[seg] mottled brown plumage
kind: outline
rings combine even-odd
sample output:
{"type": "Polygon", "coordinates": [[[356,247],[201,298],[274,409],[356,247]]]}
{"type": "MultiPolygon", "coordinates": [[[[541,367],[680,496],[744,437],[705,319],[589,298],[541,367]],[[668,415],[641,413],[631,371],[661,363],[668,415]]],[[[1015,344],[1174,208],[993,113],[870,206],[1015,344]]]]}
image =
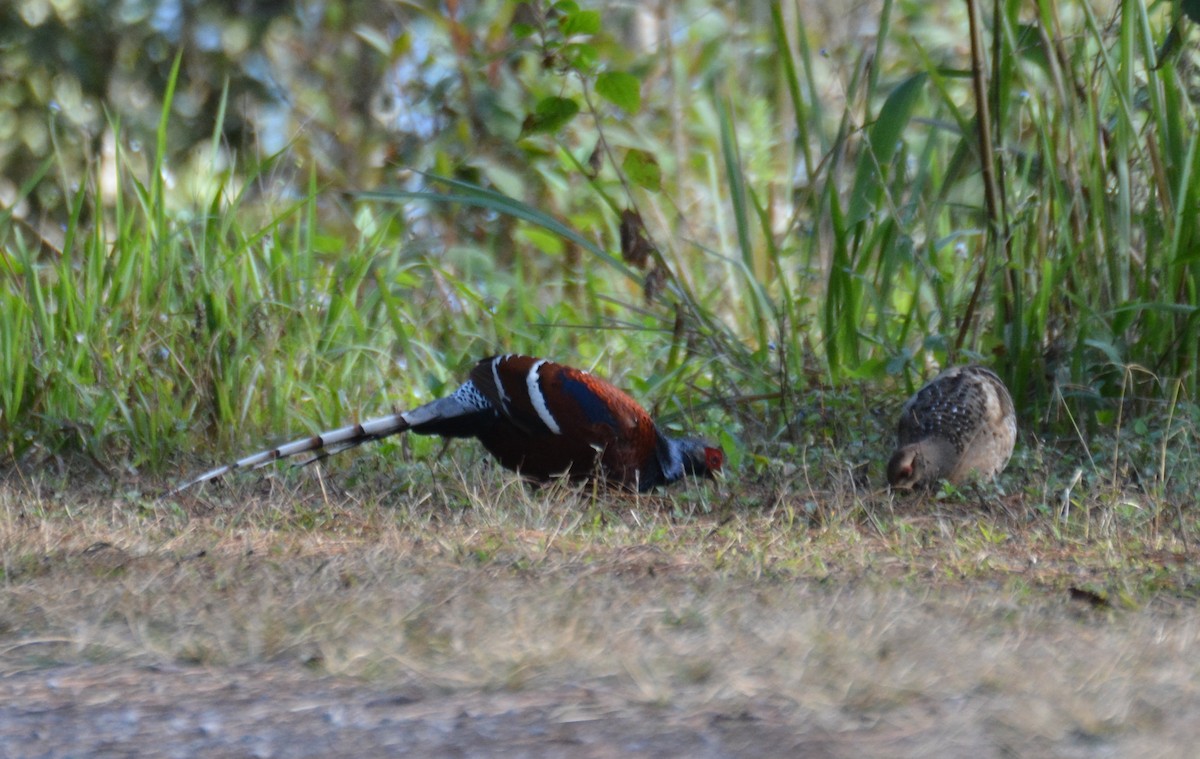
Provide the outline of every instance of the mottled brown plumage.
{"type": "Polygon", "coordinates": [[[993,479],[1004,469],[1012,454],[1016,436],[1016,420],[1012,398],[1002,380],[991,370],[978,366],[961,366],[946,370],[927,383],[903,405],[899,421],[897,448],[887,465],[888,484],[899,489],[930,487],[943,479],[958,485],[976,479],[993,479]]]}

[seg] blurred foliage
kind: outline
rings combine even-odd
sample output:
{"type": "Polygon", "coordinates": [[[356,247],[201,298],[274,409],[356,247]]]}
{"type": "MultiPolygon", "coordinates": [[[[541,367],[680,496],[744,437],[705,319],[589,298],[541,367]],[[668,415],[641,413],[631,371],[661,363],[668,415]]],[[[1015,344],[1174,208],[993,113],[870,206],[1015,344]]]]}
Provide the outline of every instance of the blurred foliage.
{"type": "MultiPolygon", "coordinates": [[[[188,211],[207,204],[214,182],[236,189],[249,178],[266,205],[303,195],[312,181],[325,197],[318,212],[324,228],[337,235],[360,226],[336,191],[425,187],[427,173],[465,181],[506,194],[616,248],[618,212],[636,201],[615,199],[626,177],[636,187],[677,192],[672,201],[688,203],[684,170],[663,179],[670,155],[663,137],[673,136],[675,162],[687,160],[678,88],[661,46],[672,5],[603,4],[603,13],[568,2],[411,2],[216,3],[199,0],[103,0],[96,2],[20,0],[0,10],[0,47],[5,93],[0,108],[0,205],[59,250],[72,196],[89,183],[97,205],[85,204],[82,217],[115,204],[116,173],[129,168],[144,182],[149,165],[161,167],[167,207],[188,211]],[[173,57],[181,55],[180,73],[166,113],[166,140],[157,137],[173,57]],[[50,158],[54,170],[27,195],[19,190],[50,158]],[[677,133],[655,136],[644,125],[673,122],[677,133]],[[598,130],[601,119],[611,128],[605,145],[598,130]],[[152,155],[157,142],[167,154],[152,155]]],[[[477,251],[465,273],[475,281],[522,272],[562,285],[551,292],[577,292],[581,263],[577,248],[490,210],[451,205],[405,208],[402,233],[411,252],[443,256],[453,269],[467,250],[477,251]]],[[[725,34],[724,18],[695,3],[699,22],[677,28],[702,46],[717,45],[725,34]]],[[[708,67],[685,73],[691,89],[714,75],[708,67]]],[[[664,270],[651,271],[648,290],[660,291],[664,270]]]]}
{"type": "Polygon", "coordinates": [[[0,200],[10,207],[22,182],[52,155],[59,181],[41,183],[17,216],[62,215],[70,189],[85,179],[89,166],[112,152],[117,133],[135,153],[153,141],[173,56],[183,54],[178,86],[171,103],[166,166],[183,181],[183,174],[244,167],[285,149],[289,163],[301,168],[298,191],[313,170],[321,187],[367,189],[396,179],[398,168],[489,175],[511,192],[537,176],[533,161],[555,168],[548,144],[516,144],[522,133],[556,132],[571,116],[522,130],[529,104],[569,86],[560,75],[573,68],[600,74],[596,89],[626,110],[636,110],[638,78],[604,67],[656,65],[606,32],[656,21],[634,6],[614,6],[601,29],[599,13],[560,2],[553,7],[511,1],[382,3],[370,1],[292,3],[251,0],[230,3],[190,0],[17,0],[0,7],[0,200]],[[211,165],[215,136],[220,163],[211,165]]]}

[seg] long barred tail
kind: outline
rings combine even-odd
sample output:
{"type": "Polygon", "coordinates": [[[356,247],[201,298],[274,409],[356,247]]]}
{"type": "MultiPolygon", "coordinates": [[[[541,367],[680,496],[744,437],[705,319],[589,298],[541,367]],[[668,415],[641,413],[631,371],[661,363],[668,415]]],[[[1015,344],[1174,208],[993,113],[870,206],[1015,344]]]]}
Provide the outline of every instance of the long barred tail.
{"type": "Polygon", "coordinates": [[[262,451],[206,472],[174,488],[166,494],[173,495],[200,483],[215,479],[235,470],[256,468],[277,460],[311,452],[318,454],[299,464],[306,464],[329,455],[369,442],[408,430],[413,426],[412,411],[377,418],[287,443],[276,448],[262,451]]]}

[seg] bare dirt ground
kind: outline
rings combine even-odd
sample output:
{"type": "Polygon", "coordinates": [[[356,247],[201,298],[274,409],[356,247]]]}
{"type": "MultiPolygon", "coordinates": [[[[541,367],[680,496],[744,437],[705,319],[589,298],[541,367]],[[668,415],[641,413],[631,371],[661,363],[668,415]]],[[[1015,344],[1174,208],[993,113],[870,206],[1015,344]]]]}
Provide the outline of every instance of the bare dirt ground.
{"type": "Polygon", "coordinates": [[[640,756],[645,757],[1191,757],[1200,741],[1200,629],[1194,566],[1185,553],[1098,544],[1051,554],[1055,541],[997,517],[909,515],[875,534],[862,523],[814,528],[761,513],[687,517],[641,504],[638,513],[610,503],[597,519],[586,504],[542,500],[471,509],[413,520],[402,509],[347,502],[323,508],[289,498],[181,510],[126,498],[69,498],[0,490],[0,757],[640,756]],[[1070,588],[1113,589],[1108,602],[1070,588]]]}
{"type": "Polygon", "coordinates": [[[1199,712],[1194,697],[1146,725],[1149,734],[1165,727],[1174,735],[1138,735],[1136,731],[1097,734],[1070,723],[1051,728],[1051,734],[1025,731],[1009,717],[1021,707],[983,685],[972,693],[857,713],[833,704],[814,712],[783,699],[749,699],[724,708],[717,704],[689,708],[636,703],[605,684],[562,686],[514,692],[431,695],[334,678],[308,678],[288,667],[223,670],[90,665],[57,667],[10,676],[0,682],[0,753],[7,757],[240,756],[267,757],[387,756],[522,757],[705,757],[780,756],[835,757],[1188,756],[1187,744],[1170,744],[1193,736],[1199,712]]]}
{"type": "MultiPolygon", "coordinates": [[[[451,651],[369,678],[312,674],[312,663],[298,660],[226,665],[147,664],[136,661],[15,667],[14,653],[56,643],[33,640],[7,647],[6,674],[0,680],[0,757],[230,756],[279,757],[362,756],[624,756],[999,757],[1192,756],[1200,736],[1200,669],[1194,656],[1200,625],[1194,610],[1099,613],[1066,600],[1029,604],[996,603],[994,594],[957,591],[930,598],[867,589],[817,590],[807,586],[707,587],[705,594],[737,619],[677,622],[649,632],[644,623],[687,592],[691,582],[631,583],[620,590],[606,580],[597,594],[630,593],[629,619],[586,617],[572,624],[594,626],[600,637],[551,628],[545,657],[522,657],[527,671],[506,685],[473,683],[461,658],[508,658],[512,640],[500,631],[496,651],[451,651]],[[580,647],[577,659],[568,650],[573,639],[580,647]]],[[[536,581],[528,596],[501,579],[494,591],[517,598],[515,616],[538,614],[536,595],[563,589],[536,581]]],[[[482,629],[472,632],[486,642],[496,609],[479,607],[482,629]]],[[[454,626],[470,626],[471,608],[448,609],[454,626]]]]}
{"type": "MultiPolygon", "coordinates": [[[[305,678],[285,668],[232,671],[142,669],[102,665],[63,667],[7,678],[3,690],[6,706],[0,708],[0,750],[7,756],[214,756],[299,757],[399,755],[477,757],[513,756],[568,757],[649,756],[725,757],[730,756],[858,756],[955,755],[984,750],[982,756],[998,756],[984,724],[963,714],[963,705],[946,704],[950,712],[935,716],[925,707],[884,720],[840,719],[845,724],[835,729],[817,715],[798,714],[790,705],[750,701],[729,712],[714,708],[688,709],[633,703],[606,686],[563,686],[516,692],[424,696],[408,691],[390,691],[347,680],[305,678]]],[[[1065,740],[1066,755],[1090,756],[1087,735],[1065,740]]]]}

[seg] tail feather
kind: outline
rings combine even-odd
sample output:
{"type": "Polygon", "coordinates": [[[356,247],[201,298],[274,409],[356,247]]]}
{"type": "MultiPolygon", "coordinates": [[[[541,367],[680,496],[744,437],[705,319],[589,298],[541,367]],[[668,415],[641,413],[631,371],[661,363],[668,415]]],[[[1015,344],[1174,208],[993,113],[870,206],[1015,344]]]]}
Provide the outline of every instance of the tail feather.
{"type": "Polygon", "coordinates": [[[408,413],[398,413],[376,418],[291,442],[247,456],[232,463],[212,469],[174,488],[166,495],[173,495],[198,484],[215,479],[235,470],[256,468],[277,460],[309,452],[319,452],[317,455],[303,461],[301,465],[309,464],[334,453],[405,431],[413,425],[408,413]]]}

